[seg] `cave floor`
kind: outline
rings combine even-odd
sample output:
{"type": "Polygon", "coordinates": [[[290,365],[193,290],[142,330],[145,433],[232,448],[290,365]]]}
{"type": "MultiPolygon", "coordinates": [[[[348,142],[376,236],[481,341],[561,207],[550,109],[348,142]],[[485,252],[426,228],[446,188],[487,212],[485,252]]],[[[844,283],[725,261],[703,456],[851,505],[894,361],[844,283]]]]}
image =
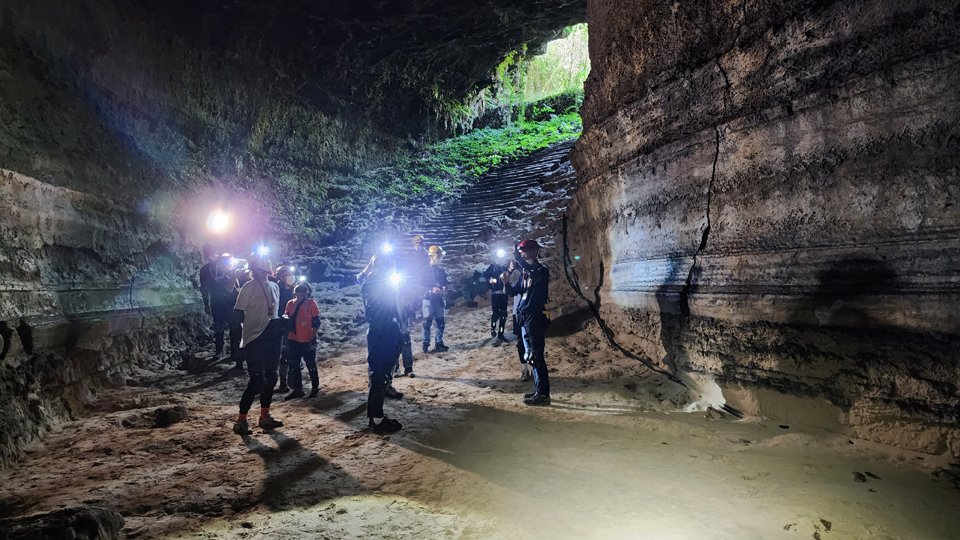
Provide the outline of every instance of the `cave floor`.
{"type": "Polygon", "coordinates": [[[56,429],[18,465],[0,473],[0,512],[12,515],[84,504],[113,508],[125,515],[127,538],[255,539],[260,538],[394,538],[713,539],[828,538],[847,539],[960,539],[960,490],[934,480],[918,456],[890,452],[835,434],[811,432],[762,420],[709,419],[702,413],[674,413],[688,397],[676,387],[615,354],[588,331],[547,340],[554,401],[552,407],[526,408],[519,398],[530,386],[519,382],[515,348],[488,339],[488,309],[454,309],[447,318],[448,353],[416,356],[416,379],[398,379],[394,386],[407,394],[401,402],[387,402],[388,413],[404,422],[403,431],[382,439],[365,430],[365,367],[361,335],[321,364],[322,397],[276,404],[272,411],[287,426],[241,438],[230,431],[246,375],[221,364],[197,375],[172,370],[106,394],[84,417],[56,429]],[[163,429],[123,428],[120,422],[145,408],[173,404],[186,405],[190,419],[163,429]]]}

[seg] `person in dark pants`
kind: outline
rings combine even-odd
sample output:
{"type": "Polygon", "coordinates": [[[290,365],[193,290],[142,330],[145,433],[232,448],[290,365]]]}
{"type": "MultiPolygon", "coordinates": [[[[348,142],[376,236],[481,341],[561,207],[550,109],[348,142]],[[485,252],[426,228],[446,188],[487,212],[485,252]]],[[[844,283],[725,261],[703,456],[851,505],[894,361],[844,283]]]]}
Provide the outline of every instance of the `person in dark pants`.
{"type": "MultiPolygon", "coordinates": [[[[521,299],[521,295],[515,295],[514,298],[512,318],[512,333],[519,338],[516,342],[516,346],[521,367],[521,372],[520,381],[523,382],[530,380],[530,364],[527,363],[526,355],[526,351],[522,337],[522,329],[518,319],[518,309],[521,299]]],[[[509,291],[510,287],[517,286],[523,275],[515,261],[511,260],[507,270],[510,280],[505,283],[504,291],[509,291]]]]}
{"type": "MultiPolygon", "coordinates": [[[[273,280],[278,284],[280,296],[280,309],[282,310],[294,297],[295,278],[293,268],[289,266],[279,266],[274,272],[273,280]]],[[[275,390],[281,393],[290,391],[288,384],[288,338],[285,333],[282,337],[281,350],[281,355],[279,367],[279,382],[280,386],[275,390]]]]}
{"type": "Polygon", "coordinates": [[[367,408],[368,424],[375,434],[384,434],[399,431],[402,427],[401,423],[394,419],[387,418],[383,409],[383,404],[391,379],[391,375],[400,354],[400,343],[401,337],[400,318],[401,300],[398,288],[399,281],[392,258],[384,254],[377,254],[371,261],[364,273],[361,290],[366,320],[369,324],[367,335],[367,354],[369,385],[367,408]]]}
{"type": "Polygon", "coordinates": [[[242,322],[242,345],[250,379],[240,401],[239,415],[234,427],[234,433],[248,435],[252,433],[248,426],[247,415],[256,395],[260,395],[260,412],[259,427],[266,430],[282,427],[283,423],[271,417],[269,411],[277,378],[277,372],[281,351],[281,336],[268,331],[269,322],[277,318],[279,301],[279,286],[268,280],[271,270],[270,261],[262,257],[254,256],[248,261],[254,278],[245,284],[240,290],[234,312],[234,318],[242,322]]]}
{"type": "Polygon", "coordinates": [[[214,283],[209,295],[213,325],[216,357],[221,357],[224,351],[224,332],[229,329],[231,352],[231,359],[235,360],[240,343],[241,333],[241,327],[230,324],[232,314],[237,298],[236,280],[233,276],[234,271],[233,264],[234,258],[228,254],[223,254],[216,262],[214,283]]]}
{"type": "MultiPolygon", "coordinates": [[[[524,403],[531,405],[545,405],[550,403],[550,391],[548,373],[544,357],[545,333],[549,320],[546,310],[546,304],[548,300],[549,270],[538,261],[540,247],[535,240],[523,240],[514,253],[514,259],[524,273],[517,285],[507,287],[507,293],[513,295],[521,295],[517,317],[522,329],[522,339],[525,350],[525,360],[533,366],[534,392],[524,395],[524,403]]],[[[504,272],[500,279],[507,284],[510,278],[509,272],[504,272]]]]}
{"type": "Polygon", "coordinates": [[[306,365],[312,383],[310,397],[316,397],[319,393],[319,379],[316,361],[316,351],[320,326],[319,307],[314,299],[310,298],[312,291],[310,285],[306,283],[302,283],[295,288],[295,298],[289,301],[285,309],[285,314],[295,320],[295,330],[288,334],[287,356],[288,372],[288,385],[293,389],[285,400],[304,397],[301,369],[301,362],[306,365]]]}
{"type": "MultiPolygon", "coordinates": [[[[492,310],[490,328],[491,337],[496,337],[501,340],[505,340],[504,331],[507,314],[508,300],[504,287],[505,283],[499,278],[503,273],[507,271],[507,266],[500,261],[494,260],[485,271],[483,275],[488,281],[491,292],[491,306],[492,310]]],[[[502,249],[498,254],[498,258],[502,258],[503,254],[502,249]]]]}
{"type": "MultiPolygon", "coordinates": [[[[234,370],[243,370],[244,359],[244,349],[240,347],[239,337],[238,338],[234,348],[233,336],[241,336],[242,334],[242,324],[234,317],[230,317],[229,325],[231,332],[231,360],[235,362],[234,370]]],[[[235,282],[234,287],[233,300],[235,304],[239,290],[251,279],[249,275],[248,261],[242,260],[235,260],[234,264],[237,268],[234,271],[234,276],[235,282]]]]}
{"type": "Polygon", "coordinates": [[[217,274],[217,265],[219,258],[216,247],[207,242],[202,248],[205,263],[201,268],[199,272],[200,291],[206,314],[212,315],[212,309],[210,300],[211,294],[216,285],[215,282],[217,274]]]}
{"type": "MultiPolygon", "coordinates": [[[[389,379],[384,394],[386,398],[395,399],[402,399],[403,394],[395,389],[392,384],[394,377],[398,375],[401,355],[406,363],[407,353],[410,357],[409,364],[411,370],[408,374],[412,376],[412,351],[404,352],[404,328],[409,335],[409,318],[404,318],[405,309],[404,300],[403,287],[398,283],[396,287],[400,304],[398,307],[398,312],[400,316],[398,323],[401,329],[400,348],[400,352],[394,365],[389,374],[389,379]]],[[[361,286],[365,283],[367,278],[373,274],[376,256],[373,256],[366,267],[356,276],[356,280],[361,286]]],[[[391,257],[388,255],[381,255],[384,257],[391,257]]],[[[392,269],[396,272],[396,267],[392,269]]]]}
{"type": "Polygon", "coordinates": [[[445,300],[443,296],[449,281],[445,270],[440,266],[444,254],[440,246],[431,246],[429,250],[430,262],[423,275],[421,284],[425,292],[422,303],[423,316],[422,343],[424,353],[428,352],[431,333],[432,322],[436,321],[436,328],[434,352],[442,352],[450,349],[443,343],[443,335],[445,327],[445,300]]]}

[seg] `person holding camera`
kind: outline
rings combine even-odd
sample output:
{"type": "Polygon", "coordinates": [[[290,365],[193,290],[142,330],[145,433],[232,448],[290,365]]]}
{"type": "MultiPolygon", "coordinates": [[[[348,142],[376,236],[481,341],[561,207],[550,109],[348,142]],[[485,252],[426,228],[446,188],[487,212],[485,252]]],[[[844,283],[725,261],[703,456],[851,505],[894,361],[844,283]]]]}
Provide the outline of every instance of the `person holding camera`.
{"type": "Polygon", "coordinates": [[[294,323],[294,330],[288,334],[286,358],[288,367],[288,385],[293,391],[285,397],[284,401],[305,396],[303,385],[301,369],[301,363],[305,364],[311,380],[311,392],[309,397],[316,397],[319,393],[319,379],[316,361],[316,352],[320,328],[320,317],[319,307],[316,301],[310,297],[312,290],[309,284],[303,282],[295,288],[295,298],[290,300],[286,305],[285,312],[294,323]]]}
{"type": "MultiPolygon", "coordinates": [[[[506,292],[510,295],[520,295],[517,313],[517,321],[521,327],[521,338],[525,351],[524,362],[533,365],[534,392],[524,395],[524,403],[528,405],[546,405],[550,403],[550,393],[548,371],[545,362],[545,333],[549,320],[546,307],[548,299],[549,269],[538,261],[540,246],[535,240],[524,240],[514,250],[514,260],[523,272],[521,279],[514,285],[506,285],[506,292]]],[[[505,284],[510,282],[510,272],[504,272],[500,278],[505,284]]]]}
{"type": "Polygon", "coordinates": [[[234,427],[234,432],[241,435],[248,435],[252,433],[248,426],[247,415],[257,394],[260,394],[260,412],[259,427],[267,431],[282,426],[282,422],[271,417],[269,413],[274,389],[278,376],[277,371],[281,353],[281,342],[284,324],[277,317],[280,297],[279,286],[268,279],[272,270],[269,259],[254,254],[249,260],[249,266],[253,279],[244,284],[239,293],[232,317],[242,325],[241,345],[248,370],[249,382],[240,400],[238,417],[234,427]]]}
{"type": "Polygon", "coordinates": [[[367,333],[368,393],[367,410],[369,427],[377,434],[386,434],[398,431],[402,428],[401,423],[394,419],[387,418],[382,407],[391,381],[391,376],[400,355],[401,327],[400,325],[402,304],[399,288],[401,279],[391,257],[385,254],[379,254],[374,256],[358,278],[362,282],[361,291],[366,321],[370,324],[367,333]]]}

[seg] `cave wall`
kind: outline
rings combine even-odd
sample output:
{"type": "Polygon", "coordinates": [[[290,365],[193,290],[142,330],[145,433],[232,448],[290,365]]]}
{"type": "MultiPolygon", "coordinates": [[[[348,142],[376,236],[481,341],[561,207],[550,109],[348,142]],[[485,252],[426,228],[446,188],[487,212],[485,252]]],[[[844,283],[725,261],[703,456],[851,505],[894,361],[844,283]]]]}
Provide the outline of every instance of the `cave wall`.
{"type": "Polygon", "coordinates": [[[763,409],[763,396],[789,395],[827,402],[838,411],[836,420],[855,436],[930,453],[960,455],[960,136],[960,70],[960,4],[946,1],[721,1],[591,0],[587,15],[592,69],[583,107],[584,132],[571,158],[580,184],[569,214],[571,252],[579,256],[574,268],[588,296],[625,343],[673,369],[711,374],[726,388],[728,397],[753,412],[777,414],[763,409]]]}
{"type": "Polygon", "coordinates": [[[103,198],[55,186],[0,168],[0,296],[0,468],[9,464],[31,443],[56,424],[72,417],[106,385],[124,384],[134,367],[157,369],[179,365],[182,352],[189,351],[202,327],[202,305],[193,280],[200,264],[194,250],[175,229],[103,198]]]}

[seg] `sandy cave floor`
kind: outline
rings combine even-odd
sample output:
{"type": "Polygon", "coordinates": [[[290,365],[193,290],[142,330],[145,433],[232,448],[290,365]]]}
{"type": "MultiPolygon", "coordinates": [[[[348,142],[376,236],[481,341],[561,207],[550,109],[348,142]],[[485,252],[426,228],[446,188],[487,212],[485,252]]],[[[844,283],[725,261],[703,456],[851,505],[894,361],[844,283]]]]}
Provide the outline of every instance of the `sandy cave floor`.
{"type": "Polygon", "coordinates": [[[239,438],[230,431],[246,375],[223,363],[198,376],[167,370],[149,384],[119,389],[103,397],[88,416],[60,427],[14,468],[0,472],[0,512],[13,515],[87,503],[115,509],[125,515],[127,538],[255,539],[354,538],[748,539],[960,539],[960,490],[934,481],[915,456],[885,452],[836,434],[819,434],[758,419],[707,419],[703,413],[674,413],[689,397],[677,386],[619,357],[589,332],[547,339],[554,405],[541,408],[525,407],[519,398],[530,386],[520,382],[515,347],[488,338],[488,309],[457,309],[448,314],[447,354],[416,354],[416,379],[398,379],[394,385],[405,394],[403,401],[386,403],[388,414],[404,422],[403,431],[382,439],[365,429],[365,343],[361,334],[321,364],[321,397],[276,404],[271,411],[287,425],[273,432],[239,438]],[[164,429],[123,428],[120,422],[144,407],[185,404],[191,418],[164,429]],[[855,481],[854,471],[865,475],[867,482],[855,481]]]}

